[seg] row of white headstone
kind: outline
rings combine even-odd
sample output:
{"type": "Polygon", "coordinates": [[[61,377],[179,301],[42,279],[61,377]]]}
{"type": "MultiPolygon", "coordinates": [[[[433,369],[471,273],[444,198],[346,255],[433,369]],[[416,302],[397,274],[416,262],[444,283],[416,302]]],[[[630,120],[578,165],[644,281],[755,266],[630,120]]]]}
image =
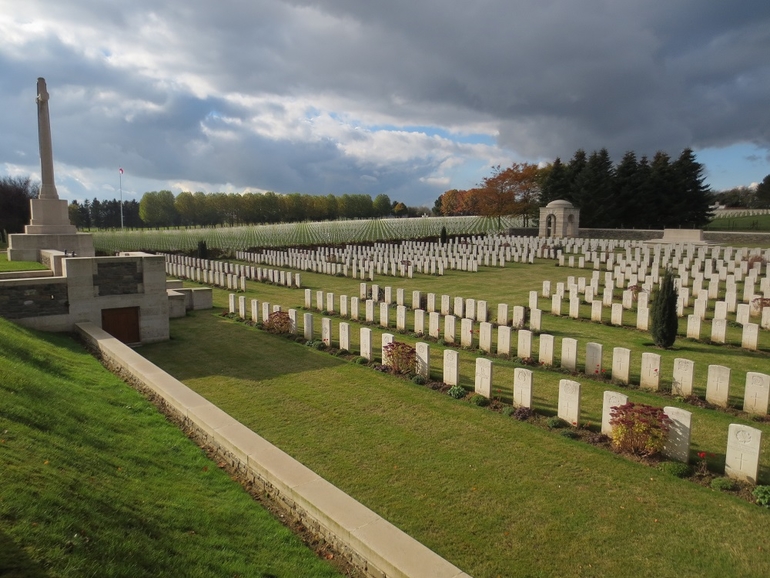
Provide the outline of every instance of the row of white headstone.
{"type": "MultiPolygon", "coordinates": [[[[417,308],[414,312],[413,333],[417,336],[426,334],[436,339],[442,339],[441,327],[443,322],[443,340],[449,344],[457,343],[457,317],[453,315],[440,316],[438,312],[428,312],[428,332],[424,331],[426,311],[417,308]]],[[[767,414],[770,397],[770,376],[756,372],[747,372],[744,393],[744,411],[759,414],[767,414]]],[[[481,322],[477,329],[473,319],[463,317],[460,321],[459,346],[466,348],[476,348],[474,335],[478,334],[478,348],[489,355],[493,353],[493,323],[481,322]]],[[[731,369],[723,366],[709,365],[705,400],[718,406],[726,407],[728,403],[731,369]]],[[[672,378],[672,394],[686,397],[693,394],[694,362],[676,357],[672,378]]],[[[658,390],[660,386],[661,355],[645,351],[641,356],[640,388],[658,390]]],[[[612,380],[625,384],[630,383],[632,353],[629,348],[614,347],[610,375],[612,380]]],[[[603,377],[607,374],[603,364],[603,344],[589,342],[586,346],[584,372],[588,375],[603,377]]],[[[578,343],[576,339],[566,337],[561,340],[560,367],[575,373],[578,369],[578,343]]],[[[538,337],[538,363],[548,367],[554,365],[555,338],[542,332],[538,337]]],[[[495,354],[505,356],[511,356],[514,327],[498,324],[495,354]]],[[[533,331],[519,328],[516,337],[516,358],[533,359],[533,331]]],[[[359,320],[359,299],[340,296],[339,316],[359,320]]],[[[316,291],[316,308],[320,311],[335,312],[335,294],[316,291]]],[[[407,331],[407,307],[399,304],[396,308],[396,330],[407,331]]],[[[379,305],[379,325],[384,328],[390,328],[390,305],[382,301],[379,305]]],[[[366,301],[365,322],[375,323],[375,301],[370,299],[366,301]]],[[[312,309],[312,291],[305,289],[306,309],[312,309]]],[[[540,310],[530,311],[530,323],[533,312],[539,332],[540,310]]],[[[518,327],[524,327],[524,317],[518,327]]]]}
{"type": "Polygon", "coordinates": [[[212,268],[200,268],[195,266],[173,262],[173,258],[179,258],[179,256],[171,255],[166,255],[166,273],[171,276],[183,279],[188,279],[200,283],[230,289],[246,291],[246,280],[262,282],[268,282],[287,287],[301,288],[301,274],[287,271],[222,262],[209,262],[213,263],[220,263],[220,266],[212,268]]]}
{"type": "MultiPolygon", "coordinates": [[[[731,424],[729,428],[725,470],[726,475],[755,483],[758,475],[761,435],[761,430],[740,424],[731,424]]],[[[665,407],[664,410],[671,421],[668,437],[664,449],[664,454],[671,459],[689,462],[692,413],[676,407],[665,407]]],[[[563,378],[559,384],[557,416],[577,428],[580,424],[581,383],[563,378]]],[[[512,398],[514,406],[532,408],[534,372],[524,368],[515,368],[512,398]]],[[[491,399],[493,392],[493,361],[485,358],[477,358],[474,379],[474,392],[491,399]]],[[[610,419],[612,408],[626,404],[629,397],[619,392],[606,391],[603,398],[602,423],[602,432],[611,436],[612,430],[610,419]]],[[[445,348],[443,362],[443,382],[449,385],[458,385],[460,380],[459,365],[459,352],[445,348]]],[[[415,346],[416,360],[416,373],[430,380],[430,344],[419,341],[415,346]]],[[[370,361],[374,360],[372,328],[360,327],[360,355],[370,361]]],[[[246,297],[230,294],[230,311],[246,319],[246,297]]],[[[341,350],[350,351],[350,324],[341,321],[338,326],[339,344],[341,350]]],[[[328,346],[333,346],[332,319],[324,317],[321,321],[321,340],[328,346]]],[[[310,341],[315,339],[313,315],[306,312],[303,317],[304,338],[310,341]]],[[[393,334],[383,333],[381,337],[381,361],[385,366],[390,363],[385,352],[387,346],[395,340],[393,334]]],[[[762,378],[765,412],[767,408],[767,392],[770,388],[770,376],[754,373],[762,378]]],[[[257,300],[251,300],[252,321],[259,321],[259,304],[257,300]]],[[[262,303],[263,320],[273,311],[280,311],[280,307],[262,303]]],[[[292,331],[297,332],[297,310],[289,309],[289,316],[292,321],[292,331]]],[[[588,344],[594,348],[591,354],[596,355],[595,344],[588,344]]],[[[712,365],[708,373],[711,381],[712,365]]],[[[747,375],[747,393],[750,386],[747,375]]],[[[613,360],[613,372],[616,364],[613,360]]]]}

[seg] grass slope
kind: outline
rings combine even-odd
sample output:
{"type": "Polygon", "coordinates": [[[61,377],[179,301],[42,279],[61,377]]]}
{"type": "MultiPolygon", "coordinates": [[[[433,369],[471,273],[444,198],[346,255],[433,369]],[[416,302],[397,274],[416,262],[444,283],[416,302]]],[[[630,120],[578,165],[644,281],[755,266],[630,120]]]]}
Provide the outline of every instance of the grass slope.
{"type": "Polygon", "coordinates": [[[7,577],[54,577],[227,576],[256,577],[337,576],[335,569],[318,558],[237,485],[146,400],[111,374],[67,337],[28,331],[0,319],[0,575],[7,577]]]}

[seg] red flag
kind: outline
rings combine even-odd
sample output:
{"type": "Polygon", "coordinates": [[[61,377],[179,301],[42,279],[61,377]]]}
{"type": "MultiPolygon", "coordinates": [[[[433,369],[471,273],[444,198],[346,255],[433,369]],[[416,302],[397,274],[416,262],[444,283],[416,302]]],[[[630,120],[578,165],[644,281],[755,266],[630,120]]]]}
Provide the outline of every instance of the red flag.
{"type": "Polygon", "coordinates": [[[119,173],[122,175],[124,172],[125,171],[121,168],[119,168],[119,173]]]}

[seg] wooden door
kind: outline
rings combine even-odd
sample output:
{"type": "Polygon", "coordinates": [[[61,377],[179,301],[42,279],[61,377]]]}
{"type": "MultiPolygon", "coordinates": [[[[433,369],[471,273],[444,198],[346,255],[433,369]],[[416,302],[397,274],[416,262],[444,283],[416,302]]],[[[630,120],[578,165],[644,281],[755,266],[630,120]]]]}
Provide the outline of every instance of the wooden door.
{"type": "Polygon", "coordinates": [[[138,343],[142,340],[140,338],[139,321],[139,306],[131,307],[108,309],[102,309],[102,328],[116,338],[125,343],[138,343]]]}

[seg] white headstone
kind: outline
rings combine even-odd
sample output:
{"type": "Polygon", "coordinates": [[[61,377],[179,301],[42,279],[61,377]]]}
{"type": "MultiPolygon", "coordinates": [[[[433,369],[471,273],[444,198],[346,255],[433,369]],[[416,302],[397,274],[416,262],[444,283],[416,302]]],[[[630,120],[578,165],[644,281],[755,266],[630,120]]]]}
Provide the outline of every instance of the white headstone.
{"type": "Polygon", "coordinates": [[[759,470],[759,460],[762,431],[746,425],[736,424],[730,424],[729,429],[725,465],[725,474],[730,477],[747,481],[756,484],[759,470]]]}
{"type": "Polygon", "coordinates": [[[539,336],[538,359],[539,363],[545,366],[552,366],[554,359],[554,342],[555,340],[553,335],[545,334],[540,334],[539,336]]]}
{"type": "Polygon", "coordinates": [[[615,347],[613,350],[612,373],[612,379],[627,385],[630,379],[630,361],[631,353],[630,349],[619,347],[615,347]]]}
{"type": "Polygon", "coordinates": [[[482,395],[487,398],[492,398],[492,387],[493,365],[491,360],[484,358],[476,358],[475,383],[475,392],[482,395]]]}
{"type": "Polygon", "coordinates": [[[706,400],[711,403],[720,407],[727,407],[728,403],[729,395],[730,376],[731,372],[730,368],[718,365],[708,365],[708,374],[706,390],[706,400]]]}
{"type": "Polygon", "coordinates": [[[455,343],[456,339],[456,317],[452,315],[448,315],[444,317],[444,341],[448,343],[455,343]]]}
{"type": "Polygon", "coordinates": [[[748,413],[760,415],[767,415],[768,411],[768,405],[770,398],[770,375],[756,372],[747,372],[746,377],[743,410],[748,413]]]}
{"type": "Polygon", "coordinates": [[[522,329],[518,331],[517,356],[522,359],[528,359],[532,357],[532,331],[522,329]]]}
{"type": "Polygon", "coordinates": [[[450,349],[444,349],[443,376],[443,382],[450,386],[459,384],[459,355],[457,351],[450,349]]]}
{"type": "Polygon", "coordinates": [[[655,390],[659,390],[660,376],[660,367],[661,357],[659,354],[648,352],[644,352],[642,355],[642,359],[640,381],[640,386],[642,389],[655,390]]]}
{"type": "Polygon", "coordinates": [[[601,429],[601,433],[609,436],[612,432],[612,427],[610,423],[612,417],[611,414],[612,408],[624,405],[628,402],[628,396],[621,393],[610,391],[605,391],[603,395],[603,403],[601,429]]]}
{"type": "Polygon", "coordinates": [[[693,389],[694,361],[681,358],[675,358],[674,361],[672,385],[672,394],[676,396],[688,397],[692,395],[693,389]]]}
{"type": "Polygon", "coordinates": [[[340,344],[340,349],[344,351],[350,351],[350,325],[346,322],[342,322],[339,324],[340,344]]]}
{"type": "Polygon", "coordinates": [[[512,331],[511,327],[504,325],[499,325],[497,332],[497,354],[502,355],[509,356],[511,348],[511,337],[512,331]]]}
{"type": "Polygon", "coordinates": [[[563,338],[561,345],[561,356],[560,365],[561,367],[570,371],[575,372],[577,368],[577,340],[573,338],[563,338]]]}
{"type": "Polygon", "coordinates": [[[367,327],[360,327],[360,355],[370,361],[372,361],[373,357],[372,340],[372,330],[367,327]]]}
{"type": "Polygon", "coordinates": [[[515,368],[514,373],[513,396],[513,405],[516,407],[522,407],[531,408],[532,404],[532,393],[533,371],[523,368],[515,368]]]}
{"type": "Polygon", "coordinates": [[[314,336],[313,321],[313,317],[311,313],[304,313],[303,318],[304,338],[308,341],[312,341],[314,336]]]}
{"type": "Polygon", "coordinates": [[[332,323],[332,319],[324,317],[321,321],[321,338],[323,342],[327,345],[327,347],[331,346],[331,339],[332,323]]]}
{"type": "Polygon", "coordinates": [[[672,460],[689,463],[691,429],[692,413],[683,409],[671,406],[667,406],[663,408],[665,413],[670,420],[669,425],[669,429],[663,450],[663,455],[672,460]]]}
{"type": "Polygon", "coordinates": [[[461,318],[461,330],[460,336],[461,346],[469,348],[473,347],[473,320],[469,318],[461,318]]]}
{"type": "Polygon", "coordinates": [[[580,400],[581,384],[573,380],[561,379],[559,383],[558,412],[558,417],[576,427],[579,425],[580,413],[580,400]]]}
{"type": "Polygon", "coordinates": [[[586,351],[585,372],[587,375],[600,376],[603,374],[603,360],[602,358],[603,348],[602,344],[591,342],[586,344],[586,351]]]}
{"type": "Polygon", "coordinates": [[[381,354],[382,364],[386,366],[390,366],[392,365],[390,357],[386,352],[387,350],[387,346],[394,342],[394,336],[389,333],[383,333],[381,336],[381,354]]]}
{"type": "Polygon", "coordinates": [[[415,346],[416,352],[416,374],[422,376],[426,380],[430,378],[430,348],[428,343],[421,342],[417,342],[415,346]]]}
{"type": "Polygon", "coordinates": [[[481,322],[479,328],[479,349],[487,353],[492,353],[492,324],[488,322],[481,322]]]}

